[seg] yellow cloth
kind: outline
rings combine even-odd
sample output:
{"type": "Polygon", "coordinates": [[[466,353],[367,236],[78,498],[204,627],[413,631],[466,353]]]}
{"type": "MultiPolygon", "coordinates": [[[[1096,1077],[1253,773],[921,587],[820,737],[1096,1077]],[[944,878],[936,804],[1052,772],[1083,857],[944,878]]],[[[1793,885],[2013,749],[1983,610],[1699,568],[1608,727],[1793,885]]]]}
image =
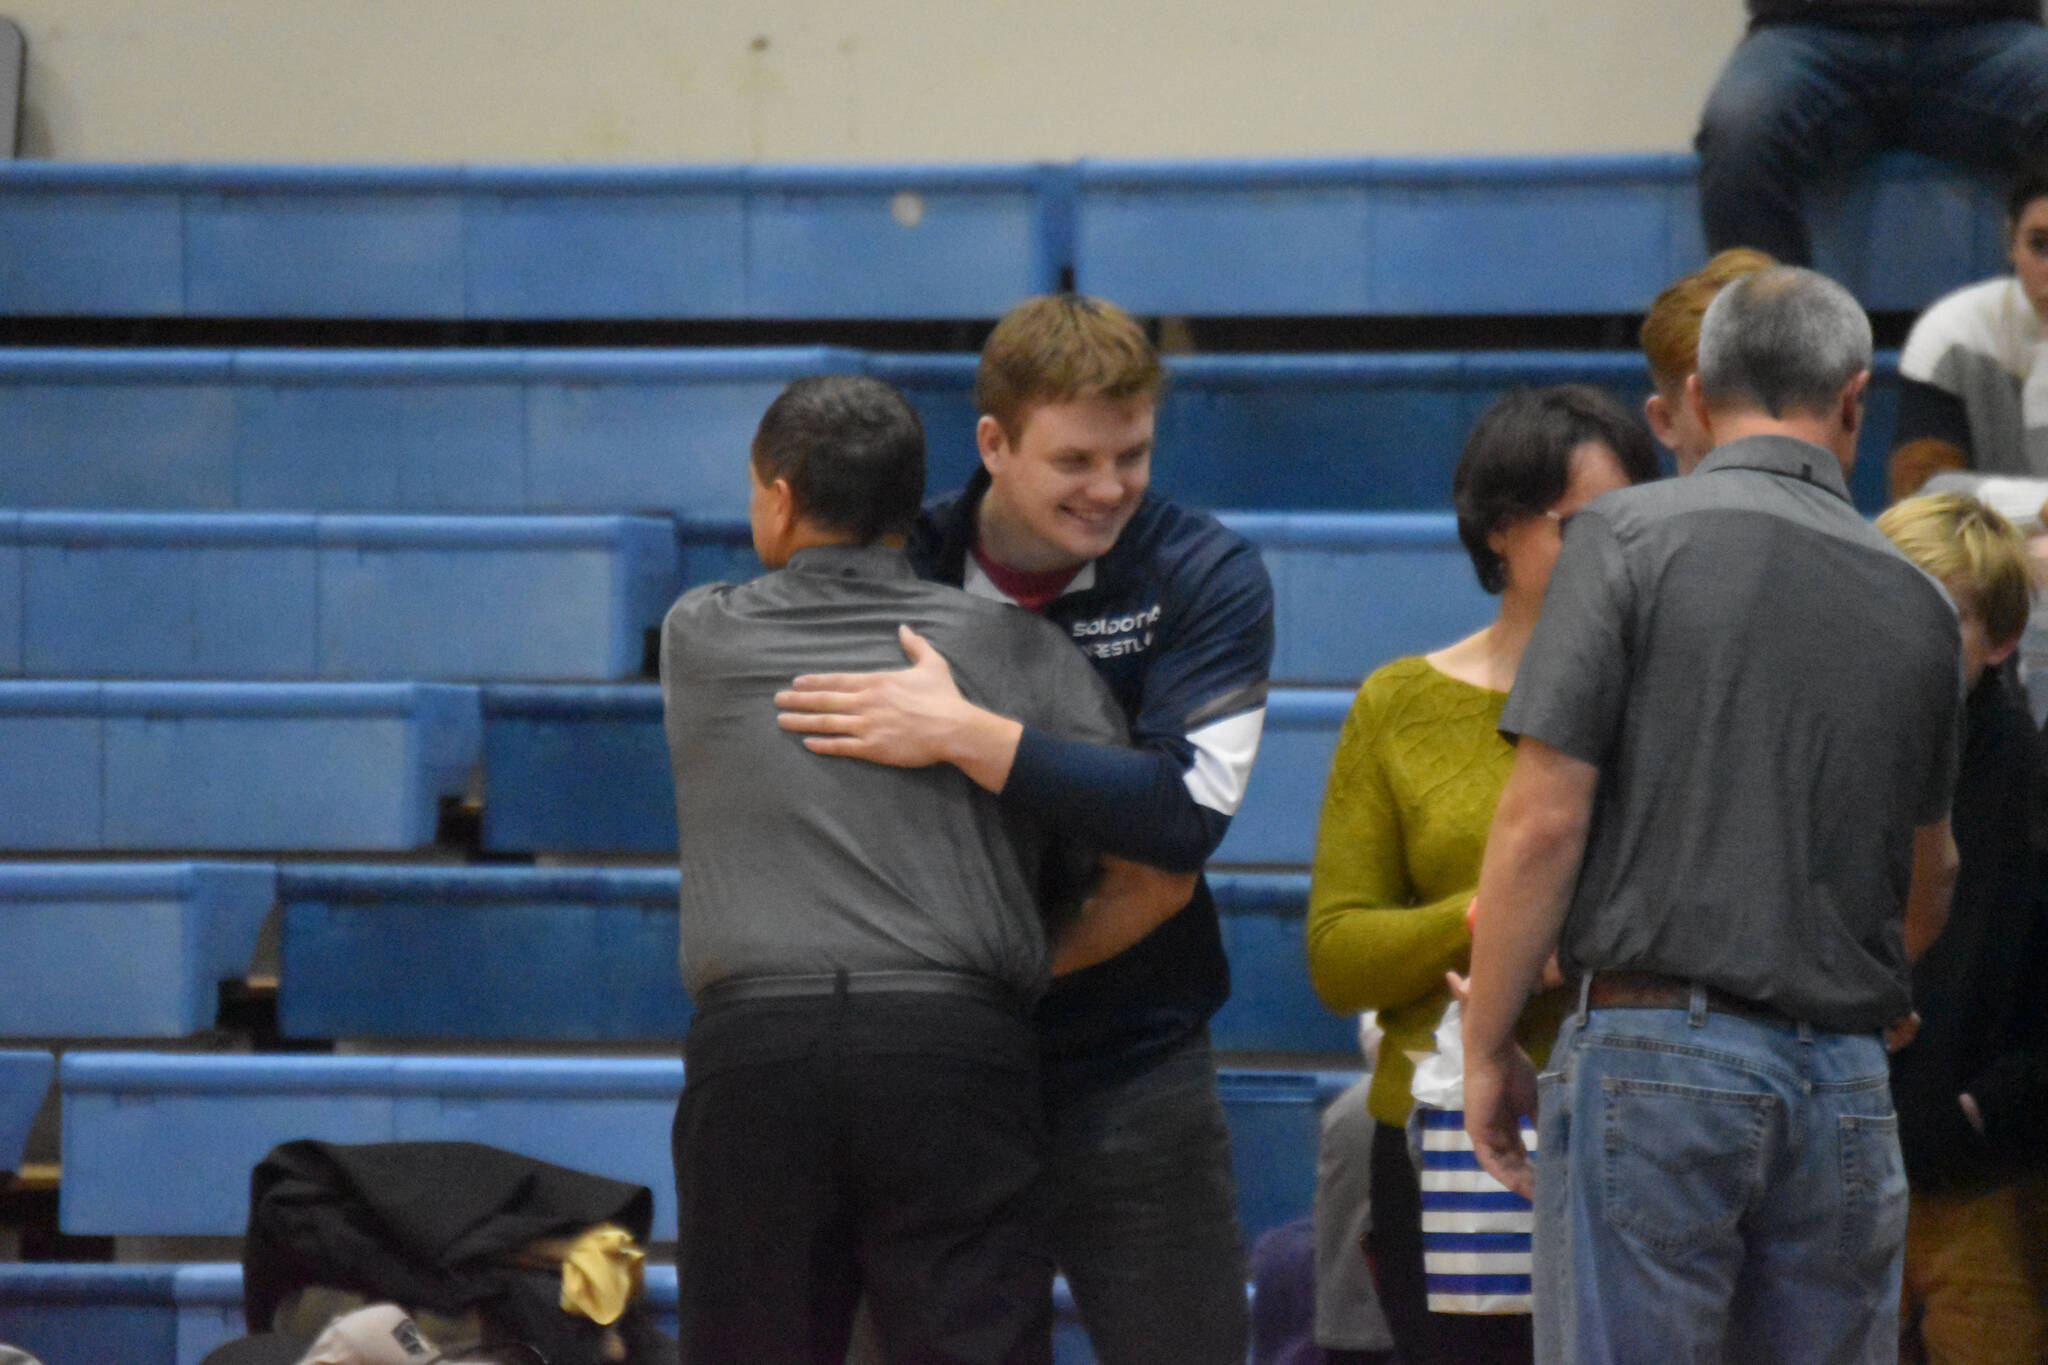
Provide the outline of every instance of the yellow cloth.
{"type": "MultiPolygon", "coordinates": [[[[1376,1009],[1385,1036],[1368,1096],[1368,1109],[1381,1123],[1403,1124],[1411,1108],[1412,1052],[1427,1053],[1449,996],[1444,973],[1468,970],[1470,941],[1463,914],[1476,889],[1484,841],[1514,754],[1496,730],[1506,695],[1455,679],[1416,656],[1385,664],[1364,681],[1340,732],[1319,823],[1306,926],[1307,961],[1316,991],[1333,1011],[1376,1009]]],[[[1533,997],[1516,1027],[1522,1045],[1540,1066],[1569,1004],[1565,991],[1549,991],[1533,997]]]]}
{"type": "Polygon", "coordinates": [[[562,1261],[563,1286],[560,1306],[564,1311],[578,1313],[603,1326],[616,1322],[629,1302],[642,1288],[644,1253],[625,1230],[609,1223],[592,1227],[574,1241],[562,1261]]]}

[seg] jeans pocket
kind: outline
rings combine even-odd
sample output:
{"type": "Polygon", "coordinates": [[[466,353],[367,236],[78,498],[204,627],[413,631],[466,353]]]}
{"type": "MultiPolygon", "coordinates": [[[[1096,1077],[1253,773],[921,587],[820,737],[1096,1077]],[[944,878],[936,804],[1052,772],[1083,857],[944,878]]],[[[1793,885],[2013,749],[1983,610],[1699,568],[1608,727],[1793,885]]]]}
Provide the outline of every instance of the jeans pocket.
{"type": "Polygon", "coordinates": [[[1903,1243],[1908,1215],[1908,1188],[1897,1133],[1897,1116],[1840,1115],[1838,1119],[1839,1158],[1842,1175],[1842,1206],[1838,1252],[1845,1266],[1884,1267],[1903,1243]]]}
{"type": "Polygon", "coordinates": [[[1607,1224],[1631,1238],[1659,1251],[1676,1251],[1709,1234],[1731,1230],[1755,1194],[1761,1179],[1760,1156],[1773,1099],[1768,1095],[1609,1076],[1602,1080],[1602,1212],[1607,1224]]]}

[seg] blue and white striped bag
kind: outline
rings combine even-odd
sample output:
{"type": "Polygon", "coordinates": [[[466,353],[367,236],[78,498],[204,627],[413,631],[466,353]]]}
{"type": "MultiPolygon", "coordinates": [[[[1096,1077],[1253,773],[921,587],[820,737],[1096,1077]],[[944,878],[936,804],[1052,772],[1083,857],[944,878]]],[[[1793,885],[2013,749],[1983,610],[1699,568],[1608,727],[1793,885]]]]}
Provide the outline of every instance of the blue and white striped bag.
{"type": "MultiPolygon", "coordinates": [[[[1479,1166],[1461,1111],[1416,1105],[1412,1133],[1419,1141],[1423,1253],[1429,1311],[1440,1313],[1499,1314],[1530,1313],[1531,1295],[1533,1209],[1530,1203],[1506,1188],[1479,1166]]],[[[1532,1157],[1537,1149],[1536,1132],[1524,1121],[1522,1138],[1532,1157]]]]}

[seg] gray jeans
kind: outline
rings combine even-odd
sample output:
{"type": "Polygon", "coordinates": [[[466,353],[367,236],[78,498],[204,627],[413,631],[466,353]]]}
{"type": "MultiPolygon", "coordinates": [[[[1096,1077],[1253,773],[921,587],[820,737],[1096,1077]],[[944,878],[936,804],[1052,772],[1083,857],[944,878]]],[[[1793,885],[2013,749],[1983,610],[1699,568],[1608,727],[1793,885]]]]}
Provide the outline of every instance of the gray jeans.
{"type": "Polygon", "coordinates": [[[1213,1062],[1205,1032],[1141,1074],[1117,1084],[1050,1096],[1047,1118],[1053,1148],[1049,1168],[1056,1257],[1071,1287],[1099,1365],[1243,1365],[1247,1352],[1246,1257],[1236,1212],[1229,1139],[1217,1093],[1213,1062]]]}

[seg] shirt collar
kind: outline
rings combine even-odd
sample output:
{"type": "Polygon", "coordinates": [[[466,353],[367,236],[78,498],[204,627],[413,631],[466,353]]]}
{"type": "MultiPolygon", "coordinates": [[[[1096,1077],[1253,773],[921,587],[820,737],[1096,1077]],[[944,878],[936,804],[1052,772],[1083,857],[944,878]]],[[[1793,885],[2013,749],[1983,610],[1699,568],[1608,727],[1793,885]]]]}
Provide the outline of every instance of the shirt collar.
{"type": "Polygon", "coordinates": [[[911,579],[916,575],[903,548],[885,545],[828,544],[805,547],[795,552],[784,567],[799,572],[841,578],[874,579],[911,579]]]}
{"type": "Polygon", "coordinates": [[[1775,434],[1760,434],[1739,439],[1713,448],[1693,471],[1695,475],[1726,469],[1743,469],[1795,478],[1815,485],[1848,502],[1850,495],[1840,462],[1832,452],[1799,438],[1775,434]]]}

